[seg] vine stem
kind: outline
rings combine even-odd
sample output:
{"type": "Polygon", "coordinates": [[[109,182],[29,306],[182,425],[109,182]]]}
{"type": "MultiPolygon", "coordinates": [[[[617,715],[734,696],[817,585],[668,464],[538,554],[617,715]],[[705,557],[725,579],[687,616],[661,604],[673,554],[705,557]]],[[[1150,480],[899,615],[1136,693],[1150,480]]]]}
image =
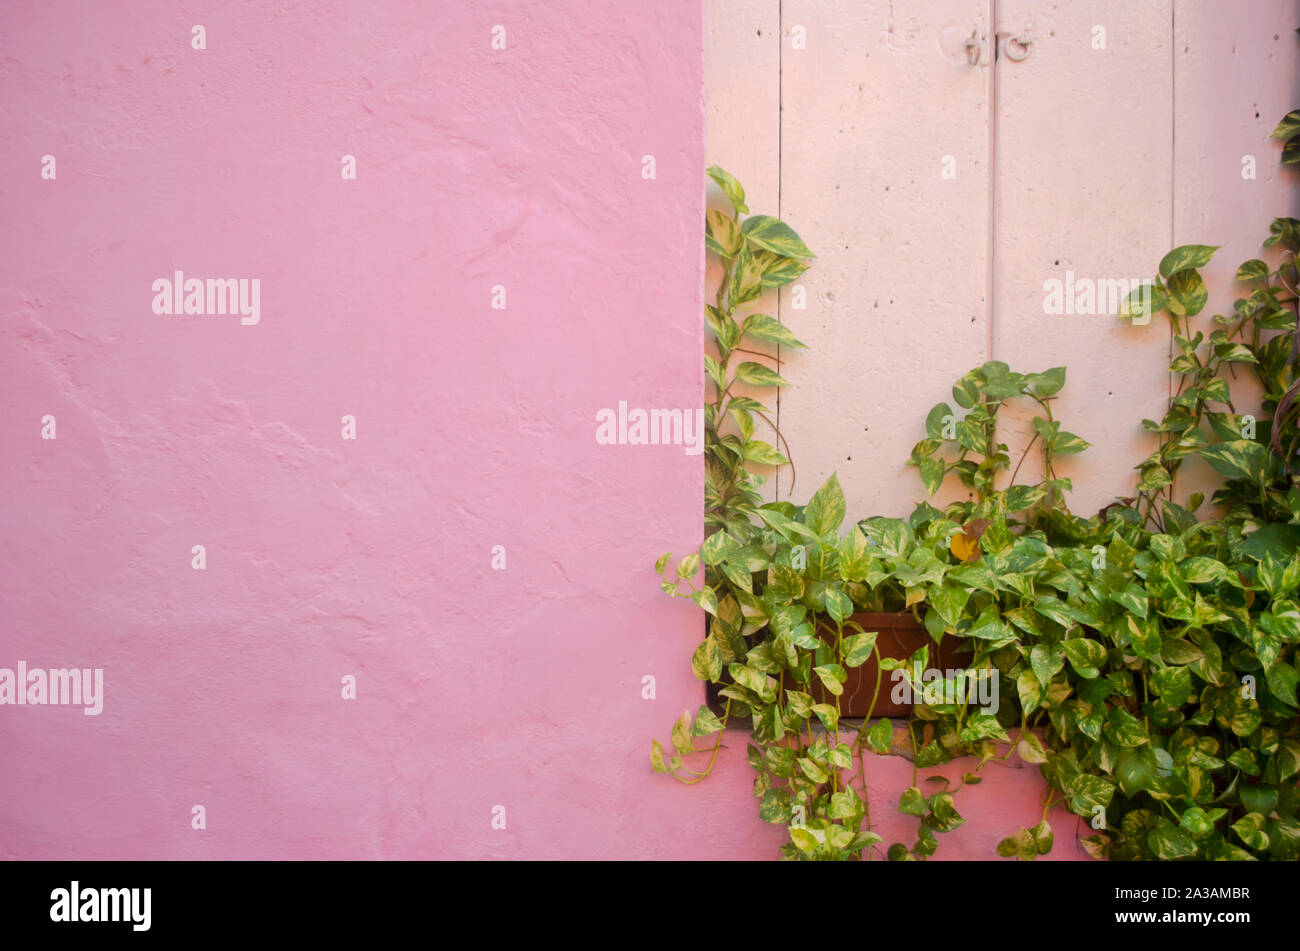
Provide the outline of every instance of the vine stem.
{"type": "MultiPolygon", "coordinates": [[[[708,764],[703,772],[691,771],[698,773],[694,779],[683,779],[674,773],[674,777],[680,782],[687,785],[695,784],[701,781],[710,774],[717,758],[730,714],[731,699],[728,698],[722,721],[723,727],[718,732],[708,764]]],[[[697,750],[697,752],[705,752],[705,750],[697,750]]]]}

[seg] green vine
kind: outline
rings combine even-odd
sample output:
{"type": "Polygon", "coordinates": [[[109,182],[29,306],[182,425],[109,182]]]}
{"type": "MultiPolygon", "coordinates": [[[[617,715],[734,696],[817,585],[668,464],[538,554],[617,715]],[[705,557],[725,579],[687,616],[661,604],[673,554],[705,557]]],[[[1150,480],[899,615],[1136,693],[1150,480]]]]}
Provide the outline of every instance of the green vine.
{"type": "MultiPolygon", "coordinates": [[[[713,391],[707,410],[706,538],[699,552],[655,565],[669,594],[692,598],[709,616],[708,632],[691,659],[696,676],[717,685],[726,709],[684,714],[672,728],[672,758],[654,741],[651,766],[690,784],[709,774],[728,724],[747,719],[760,818],[788,828],[782,855],[794,859],[925,859],[937,850],[937,835],[963,825],[954,797],[979,782],[985,765],[1014,756],[1039,767],[1046,783],[1041,820],[1002,839],[997,853],[1026,860],[1049,852],[1055,840],[1048,814],[1059,805],[1083,819],[1082,847],[1094,856],[1121,859],[1300,859],[1300,704],[1300,483],[1291,464],[1300,445],[1295,322],[1300,220],[1277,219],[1265,244],[1281,252],[1278,266],[1248,260],[1236,273],[1247,293],[1207,333],[1194,325],[1209,300],[1200,271],[1217,249],[1189,244],[1166,254],[1149,289],[1134,291],[1121,313],[1129,318],[1166,313],[1174,332],[1176,389],[1163,419],[1141,424],[1158,437],[1156,450],[1138,465],[1137,493],[1085,518],[1070,512],[1059,459],[1088,449],[1086,440],[1063,429],[1052,408],[1067,379],[1064,366],[1029,374],[989,361],[956,381],[953,401],[932,407],[910,459],[931,498],[953,477],[967,492],[942,510],[923,500],[907,519],[876,517],[846,523],[845,499],[833,474],[804,505],[763,501],[753,467],[785,464],[785,455],[752,437],[765,406],[732,392],[736,383],[775,388],[785,381],[760,363],[731,361],[748,336],[787,347],[803,346],[770,317],[737,318],[737,308],[801,274],[811,254],[788,225],[747,212],[740,183],[716,166],[710,173],[733,203],[735,216],[710,212],[706,243],[723,261],[723,282],[707,314],[719,357],[705,356],[713,391]],[[916,697],[906,729],[914,776],[896,806],[918,822],[915,842],[884,845],[872,826],[866,792],[871,755],[897,755],[893,720],[871,717],[890,684],[916,697]],[[970,652],[965,676],[994,683],[996,703],[975,702],[973,691],[935,692],[926,668],[952,637],[970,652]],[[875,633],[854,619],[861,612],[907,612],[923,624],[929,640],[907,657],[883,656],[875,633]],[[1194,456],[1224,477],[1205,519],[1197,520],[1204,498],[1175,501],[1175,477],[1194,456]],[[1013,400],[1034,408],[1026,447],[1014,465],[997,429],[1000,410],[1013,400]],[[841,703],[849,670],[875,664],[874,694],[864,719],[849,721],[841,703]],[[1263,390],[1264,415],[1258,420],[1235,411],[1230,382],[1249,371],[1263,390]],[[978,763],[957,782],[919,772],[973,755],[978,763]],[[1037,481],[1018,481],[1029,453],[1038,453],[1037,481]]],[[[1279,125],[1279,138],[1300,137],[1300,113],[1279,125]]]]}

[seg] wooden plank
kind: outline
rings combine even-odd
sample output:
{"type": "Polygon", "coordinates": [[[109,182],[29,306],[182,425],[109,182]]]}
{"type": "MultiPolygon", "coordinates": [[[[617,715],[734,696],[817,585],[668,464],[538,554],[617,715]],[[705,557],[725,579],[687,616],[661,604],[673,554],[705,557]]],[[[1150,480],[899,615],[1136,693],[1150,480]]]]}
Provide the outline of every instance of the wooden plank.
{"type": "Polygon", "coordinates": [[[792,500],[802,503],[828,476],[838,472],[852,519],[874,514],[906,514],[925,493],[915,469],[904,466],[914,443],[924,435],[924,416],[933,403],[950,398],[951,382],[984,358],[988,336],[988,67],[968,64],[962,40],[987,19],[987,0],[942,0],[846,3],[785,0],[782,33],[782,213],[819,258],[801,282],[808,293],[806,310],[793,309],[789,289],[783,291],[779,316],[811,349],[784,355],[784,372],[795,384],[780,397],[780,425],[791,445],[799,476],[792,500]],[[955,178],[944,178],[946,155],[955,178]]]}
{"type": "MultiPolygon", "coordinates": [[[[993,357],[1026,372],[1067,365],[1067,383],[1053,409],[1062,426],[1094,444],[1087,452],[1060,460],[1057,473],[1073,479],[1072,509],[1081,514],[1093,512],[1134,485],[1133,466],[1151,452],[1155,442],[1138,427],[1142,417],[1160,417],[1168,396],[1168,328],[1160,319],[1135,328],[1107,314],[1045,313],[1046,282],[1055,280],[1079,293],[1084,281],[1145,279],[1155,275],[1159,261],[1171,246],[1172,119],[1171,14],[1169,1],[1098,0],[1087,4],[998,0],[999,31],[1031,34],[1030,55],[1019,63],[1000,59],[997,71],[993,357]]],[[[1007,412],[999,434],[1009,447],[1013,464],[1028,441],[1025,412],[1007,412]]],[[[1040,476],[1034,448],[1018,481],[1034,481],[1040,476]]]]}
{"type": "MultiPolygon", "coordinates": [[[[1276,250],[1260,246],[1273,218],[1300,215],[1300,193],[1295,172],[1280,167],[1281,144],[1269,138],[1278,121],[1300,103],[1294,80],[1300,70],[1300,40],[1294,32],[1299,22],[1295,4],[1286,0],[1258,0],[1249,4],[1227,5],[1209,0],[1180,0],[1174,11],[1174,104],[1175,108],[1173,242],[1222,245],[1211,264],[1202,269],[1211,299],[1196,325],[1207,334],[1213,329],[1212,314],[1227,313],[1245,288],[1234,281],[1236,266],[1250,258],[1263,258],[1274,266],[1280,261],[1276,250]],[[1254,178],[1249,177],[1248,156],[1254,160],[1254,178]]],[[[1184,499],[1197,490],[1209,496],[1220,479],[1206,466],[1192,459],[1178,474],[1174,497],[1184,499]]],[[[1230,380],[1237,412],[1259,415],[1259,389],[1249,371],[1230,380]]]]}
{"type": "MultiPolygon", "coordinates": [[[[737,177],[746,189],[747,203],[754,214],[778,214],[780,190],[780,67],[779,0],[707,0],[705,8],[705,55],[706,163],[719,165],[737,177]]],[[[712,303],[722,272],[717,259],[710,255],[706,272],[706,299],[712,303]]],[[[776,313],[775,293],[770,293],[742,308],[740,313],[776,313]]],[[[709,181],[706,207],[731,213],[731,205],[716,186],[709,181]]],[[[740,385],[733,390],[765,401],[774,410],[771,419],[775,421],[776,400],[769,391],[756,392],[740,385]]],[[[778,441],[773,427],[759,420],[754,436],[775,445],[778,441]]],[[[776,499],[777,480],[772,477],[764,487],[767,499],[776,499]]]]}

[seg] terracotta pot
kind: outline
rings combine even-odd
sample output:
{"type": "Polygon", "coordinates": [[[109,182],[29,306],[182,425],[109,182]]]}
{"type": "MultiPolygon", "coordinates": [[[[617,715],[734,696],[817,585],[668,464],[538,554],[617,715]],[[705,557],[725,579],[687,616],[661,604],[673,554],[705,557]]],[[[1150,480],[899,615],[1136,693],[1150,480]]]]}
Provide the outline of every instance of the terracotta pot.
{"type": "MultiPolygon", "coordinates": [[[[936,657],[933,642],[923,625],[916,621],[910,612],[894,613],[859,612],[850,617],[866,631],[878,631],[877,646],[881,656],[905,660],[924,644],[931,645],[930,666],[943,670],[968,667],[971,656],[969,648],[952,636],[945,637],[936,657]]],[[[848,718],[866,717],[875,689],[877,664],[874,657],[858,668],[846,668],[847,679],[840,700],[841,716],[848,718]]],[[[888,670],[881,674],[880,695],[872,712],[873,717],[904,717],[910,714],[911,704],[896,704],[889,699],[893,684],[888,670]]],[[[706,703],[715,714],[722,715],[727,701],[718,694],[724,684],[707,683],[706,688],[706,703]]],[[[834,703],[834,699],[817,680],[809,691],[818,702],[834,703]]],[[[819,633],[826,638],[833,637],[833,628],[823,627],[819,633]]],[[[705,633],[707,637],[708,621],[706,616],[705,633]]]]}
{"type": "MultiPolygon", "coordinates": [[[[956,637],[946,636],[936,652],[936,646],[923,625],[909,613],[876,613],[860,612],[850,617],[865,630],[878,632],[877,647],[882,657],[906,659],[922,646],[930,644],[929,667],[943,670],[967,667],[971,656],[968,648],[964,650],[956,637]]],[[[911,703],[896,703],[890,699],[894,684],[892,671],[882,671],[879,695],[873,709],[871,705],[876,688],[877,664],[874,657],[857,668],[845,668],[847,677],[840,700],[841,716],[849,718],[863,718],[871,707],[871,716],[901,717],[910,714],[911,703]]],[[[818,702],[834,703],[834,697],[817,681],[810,692],[818,702]]],[[[834,629],[823,625],[818,634],[829,641],[834,635],[834,629]]]]}

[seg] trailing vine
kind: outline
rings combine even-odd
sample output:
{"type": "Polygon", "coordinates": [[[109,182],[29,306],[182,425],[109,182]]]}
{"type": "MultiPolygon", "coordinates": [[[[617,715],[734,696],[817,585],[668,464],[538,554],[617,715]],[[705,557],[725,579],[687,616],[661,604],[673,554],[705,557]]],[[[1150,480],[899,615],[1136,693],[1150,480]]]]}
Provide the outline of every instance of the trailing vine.
{"type": "MultiPolygon", "coordinates": [[[[984,363],[955,382],[952,401],[932,407],[910,459],[930,498],[953,476],[969,493],[941,510],[922,500],[907,519],[876,517],[847,522],[843,494],[834,475],[803,505],[763,501],[751,465],[783,465],[786,456],[752,436],[765,407],[732,391],[736,382],[775,388],[785,380],[752,360],[731,367],[747,336],[789,347],[803,346],[772,318],[737,318],[737,308],[802,272],[810,253],[790,227],[764,216],[748,217],[740,184],[716,166],[709,173],[733,202],[734,216],[710,212],[706,242],[723,261],[723,281],[707,317],[720,355],[705,360],[714,393],[707,409],[706,537],[700,550],[671,565],[668,553],[655,566],[667,594],[692,598],[709,616],[707,632],[691,659],[696,677],[715,684],[725,702],[721,716],[704,706],[673,724],[671,757],[654,741],[651,766],[690,784],[709,775],[729,723],[751,721],[748,755],[761,819],[787,827],[783,856],[796,859],[925,859],[937,850],[938,835],[964,824],[955,799],[991,763],[1014,756],[1039,767],[1046,783],[1041,820],[1003,838],[997,853],[1026,860],[1049,852],[1055,839],[1048,815],[1058,804],[1081,818],[1081,846],[1097,858],[1300,859],[1300,703],[1300,481],[1292,472],[1297,447],[1296,294],[1300,220],[1279,218],[1265,243],[1282,254],[1276,267],[1254,258],[1236,271],[1244,293],[1208,332],[1196,324],[1209,299],[1201,272],[1217,248],[1188,244],[1165,255],[1155,281],[1125,302],[1124,317],[1166,314],[1174,331],[1174,393],[1161,421],[1143,420],[1158,445],[1138,466],[1137,492],[1086,518],[1072,513],[1058,459],[1088,449],[1084,438],[1064,430],[1052,407],[1067,380],[1064,366],[1023,374],[999,362],[984,363]],[[898,794],[897,808],[918,821],[915,841],[885,845],[873,826],[866,790],[871,755],[902,755],[912,759],[913,782],[898,794]],[[888,657],[855,614],[906,611],[923,625],[929,640],[906,657],[888,657]],[[996,702],[976,702],[972,692],[936,690],[927,669],[952,638],[970,654],[964,676],[993,682],[996,702]],[[1202,520],[1202,497],[1176,502],[1175,478],[1188,458],[1198,458],[1225,478],[1202,520]],[[1034,408],[1027,446],[1014,465],[998,432],[999,411],[1012,400],[1034,408]],[[876,671],[873,699],[864,719],[850,721],[841,702],[849,672],[870,663],[876,671]],[[893,721],[873,714],[885,692],[905,687],[915,699],[901,750],[893,721]],[[1264,394],[1262,418],[1237,413],[1231,383],[1241,373],[1251,373],[1264,394]],[[976,758],[958,782],[919,773],[961,757],[976,758]],[[1017,481],[1030,452],[1038,454],[1037,482],[1017,481]]],[[[1279,137],[1300,137],[1300,113],[1279,125],[1279,137]]]]}

